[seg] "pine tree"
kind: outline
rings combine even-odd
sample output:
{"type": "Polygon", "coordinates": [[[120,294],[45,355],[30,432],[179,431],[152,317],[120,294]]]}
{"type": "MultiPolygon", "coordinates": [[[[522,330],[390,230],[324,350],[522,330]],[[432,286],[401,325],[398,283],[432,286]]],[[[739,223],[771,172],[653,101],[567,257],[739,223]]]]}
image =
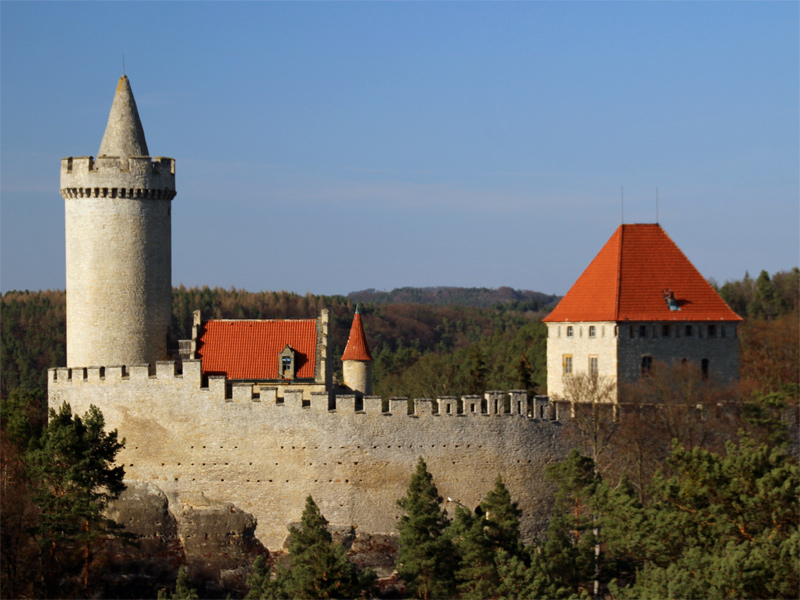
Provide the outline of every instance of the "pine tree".
{"type": "Polygon", "coordinates": [[[160,590],[157,596],[158,600],[198,600],[198,595],[195,589],[191,587],[188,576],[188,572],[185,566],[181,566],[178,571],[175,590],[173,593],[168,596],[166,590],[160,590]]]}
{"type": "Polygon", "coordinates": [[[519,530],[519,520],[522,514],[516,503],[512,502],[511,496],[499,475],[494,488],[488,493],[476,515],[462,507],[457,507],[455,517],[448,530],[457,551],[460,563],[456,573],[459,594],[465,598],[484,598],[496,596],[501,582],[499,571],[500,562],[507,561],[512,557],[523,557],[524,551],[519,530]]]}
{"type": "Polygon", "coordinates": [[[509,555],[519,555],[523,548],[519,527],[522,512],[519,508],[517,503],[512,501],[511,496],[503,481],[501,476],[498,476],[493,490],[488,493],[486,498],[481,504],[485,520],[485,528],[486,534],[491,541],[495,551],[502,549],[509,555]]]}
{"type": "Polygon", "coordinates": [[[252,566],[252,570],[247,579],[248,591],[244,600],[269,600],[286,598],[281,582],[279,578],[272,579],[272,571],[269,565],[263,556],[258,556],[252,566]]]}
{"type": "Polygon", "coordinates": [[[398,501],[399,507],[405,511],[398,525],[400,536],[398,556],[398,572],[405,582],[409,592],[422,599],[451,597],[455,591],[454,570],[455,565],[453,544],[444,533],[448,523],[447,515],[441,507],[443,500],[438,491],[423,459],[420,457],[414,474],[411,479],[406,496],[398,501]]]}
{"type": "Polygon", "coordinates": [[[533,374],[531,365],[526,353],[523,353],[517,363],[517,385],[519,389],[527,391],[530,394],[535,393],[536,383],[533,379],[533,374]]]}
{"type": "Polygon", "coordinates": [[[357,598],[374,582],[374,573],[368,572],[360,577],[354,565],[349,562],[341,545],[334,543],[326,520],[311,496],[308,496],[302,517],[300,529],[290,527],[291,537],[289,548],[291,566],[289,571],[279,576],[280,584],[289,598],[357,598]]]}
{"type": "Polygon", "coordinates": [[[81,585],[84,593],[88,593],[90,571],[96,542],[103,538],[114,537],[129,541],[133,536],[122,531],[123,527],[105,516],[105,510],[124,490],[124,468],[114,465],[116,454],[124,447],[124,440],[119,441],[117,431],[105,432],[103,415],[98,408],[92,405],[83,417],[72,415],[70,404],[64,403],[58,411],[50,410],[49,421],[40,438],[32,443],[26,457],[31,480],[36,485],[31,497],[39,509],[38,523],[33,532],[41,548],[46,584],[55,585],[58,575],[67,575],[64,566],[79,553],[83,569],[81,585]]]}
{"type": "Polygon", "coordinates": [[[626,531],[620,542],[610,537],[617,549],[639,557],[643,564],[634,583],[615,592],[618,597],[795,598],[800,587],[800,510],[797,499],[800,494],[800,470],[796,459],[783,447],[772,448],[743,437],[738,445],[728,442],[725,456],[698,448],[689,451],[675,445],[668,462],[672,476],[657,474],[653,480],[651,501],[637,511],[623,505],[608,504],[608,517],[620,523],[635,517],[637,526],[626,531]]]}
{"type": "Polygon", "coordinates": [[[470,393],[477,394],[481,394],[485,391],[488,371],[481,347],[475,344],[470,351],[470,366],[468,376],[468,384],[470,389],[470,393]]]}
{"type": "Polygon", "coordinates": [[[465,508],[458,505],[453,520],[447,530],[447,536],[451,538],[457,555],[459,559],[459,565],[455,572],[458,592],[462,598],[471,599],[480,599],[494,596],[499,582],[495,561],[495,553],[492,541],[486,534],[486,521],[482,515],[474,514],[465,508]]]}

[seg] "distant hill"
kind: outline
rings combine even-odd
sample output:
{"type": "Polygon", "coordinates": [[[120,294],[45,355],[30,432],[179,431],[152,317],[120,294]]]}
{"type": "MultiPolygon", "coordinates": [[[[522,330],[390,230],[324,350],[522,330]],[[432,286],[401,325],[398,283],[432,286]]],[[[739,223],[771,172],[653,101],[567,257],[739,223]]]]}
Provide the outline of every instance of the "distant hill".
{"type": "Polygon", "coordinates": [[[560,296],[546,294],[529,290],[517,290],[505,286],[497,289],[483,288],[470,288],[441,286],[420,288],[412,287],[397,288],[388,292],[369,289],[349,293],[347,297],[351,302],[369,303],[378,305],[407,303],[440,306],[456,305],[488,308],[501,304],[513,303],[526,305],[525,308],[536,310],[551,308],[560,300],[560,296]]]}

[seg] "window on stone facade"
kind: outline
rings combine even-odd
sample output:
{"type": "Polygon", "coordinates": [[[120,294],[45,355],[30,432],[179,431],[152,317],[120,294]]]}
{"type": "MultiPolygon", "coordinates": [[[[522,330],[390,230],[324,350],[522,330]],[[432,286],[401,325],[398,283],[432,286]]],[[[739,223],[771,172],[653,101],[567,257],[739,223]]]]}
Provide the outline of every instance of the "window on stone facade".
{"type": "Polygon", "coordinates": [[[630,328],[630,337],[631,339],[635,337],[635,329],[633,325],[631,325],[630,328]]]}
{"type": "Polygon", "coordinates": [[[686,337],[690,337],[694,334],[693,333],[692,325],[686,325],[685,328],[685,335],[686,337]]]}
{"type": "Polygon", "coordinates": [[[574,331],[573,326],[567,326],[567,337],[573,337],[573,335],[574,331]]]}
{"type": "Polygon", "coordinates": [[[715,325],[711,324],[712,325],[708,325],[707,332],[707,337],[711,338],[716,336],[716,329],[715,325]]]}
{"type": "Polygon", "coordinates": [[[726,336],[726,330],[724,325],[721,325],[720,328],[720,337],[725,338],[726,336]]]}
{"type": "Polygon", "coordinates": [[[661,333],[661,337],[669,338],[670,337],[671,329],[669,324],[663,324],[662,327],[661,333]]]}
{"type": "Polygon", "coordinates": [[[709,374],[709,359],[705,358],[701,360],[701,371],[702,377],[703,379],[707,379],[709,374]]]}
{"type": "Polygon", "coordinates": [[[647,327],[644,325],[640,325],[638,335],[643,338],[647,336],[647,327]]]}
{"type": "Polygon", "coordinates": [[[589,326],[589,337],[592,338],[596,337],[596,327],[594,326],[589,326]]]}
{"type": "Polygon", "coordinates": [[[592,376],[597,376],[599,372],[598,365],[598,356],[589,356],[589,374],[592,376]]]}
{"type": "Polygon", "coordinates": [[[653,361],[653,357],[648,355],[644,355],[646,356],[642,356],[641,363],[641,375],[646,376],[650,374],[652,370],[653,361]]]}
{"type": "Polygon", "coordinates": [[[563,355],[562,360],[563,371],[563,375],[572,375],[572,362],[573,358],[572,355],[563,355]]]}

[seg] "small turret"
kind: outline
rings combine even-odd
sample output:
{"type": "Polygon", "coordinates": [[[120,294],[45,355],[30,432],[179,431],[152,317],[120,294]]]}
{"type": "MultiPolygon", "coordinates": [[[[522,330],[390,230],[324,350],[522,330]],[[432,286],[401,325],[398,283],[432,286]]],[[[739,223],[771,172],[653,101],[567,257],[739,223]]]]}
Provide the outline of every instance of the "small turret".
{"type": "Polygon", "coordinates": [[[151,363],[168,358],[167,341],[171,315],[171,201],[176,194],[174,159],[150,156],[129,79],[123,75],[119,80],[97,159],[88,156],[63,158],[61,166],[61,194],[65,201],[67,302],[67,366],[72,367],[127,365],[151,363]]]}
{"type": "Polygon", "coordinates": [[[360,312],[357,305],[347,345],[342,357],[344,385],[353,391],[365,395],[372,395],[372,364],[373,360],[368,347],[364,332],[360,312]]]}

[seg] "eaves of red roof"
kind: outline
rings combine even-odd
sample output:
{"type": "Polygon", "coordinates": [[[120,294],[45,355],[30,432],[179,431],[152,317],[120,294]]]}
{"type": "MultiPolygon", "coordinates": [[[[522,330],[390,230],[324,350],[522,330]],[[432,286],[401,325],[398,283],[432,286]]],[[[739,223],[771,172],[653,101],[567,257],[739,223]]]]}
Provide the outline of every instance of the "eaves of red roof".
{"type": "Polygon", "coordinates": [[[316,371],[316,348],[317,340],[316,319],[301,320],[210,320],[205,322],[199,340],[197,353],[202,362],[203,374],[224,375],[233,380],[278,380],[279,353],[288,345],[295,351],[295,379],[313,379],[316,371]]]}
{"type": "Polygon", "coordinates": [[[367,344],[360,314],[356,311],[353,321],[348,341],[341,360],[373,361],[373,360],[367,344]]]}
{"type": "Polygon", "coordinates": [[[619,227],[557,306],[543,321],[548,322],[635,321],[696,321],[705,320],[740,321],[741,317],[734,313],[658,224],[627,224],[619,227]],[[664,296],[670,290],[673,294],[680,310],[671,310],[664,296]]]}

